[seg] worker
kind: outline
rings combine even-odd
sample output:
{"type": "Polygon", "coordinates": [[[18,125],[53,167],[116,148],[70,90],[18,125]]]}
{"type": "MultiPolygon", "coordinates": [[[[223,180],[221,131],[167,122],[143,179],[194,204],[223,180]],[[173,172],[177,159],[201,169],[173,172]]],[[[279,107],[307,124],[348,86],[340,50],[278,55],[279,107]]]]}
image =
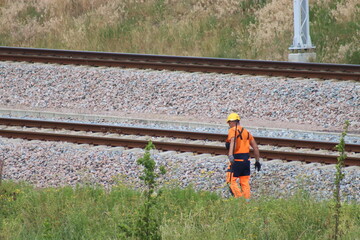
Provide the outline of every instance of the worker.
{"type": "Polygon", "coordinates": [[[254,153],[255,159],[255,169],[260,172],[261,166],[259,161],[260,155],[258,147],[256,142],[253,136],[244,128],[240,124],[240,116],[236,113],[232,113],[228,115],[227,122],[229,126],[228,135],[226,141],[226,145],[228,152],[229,165],[226,176],[226,181],[230,188],[231,193],[235,198],[244,197],[248,202],[250,199],[250,187],[249,183],[250,177],[250,153],[249,155],[251,145],[254,153]],[[238,179],[240,184],[241,188],[240,190],[238,183],[238,179]]]}

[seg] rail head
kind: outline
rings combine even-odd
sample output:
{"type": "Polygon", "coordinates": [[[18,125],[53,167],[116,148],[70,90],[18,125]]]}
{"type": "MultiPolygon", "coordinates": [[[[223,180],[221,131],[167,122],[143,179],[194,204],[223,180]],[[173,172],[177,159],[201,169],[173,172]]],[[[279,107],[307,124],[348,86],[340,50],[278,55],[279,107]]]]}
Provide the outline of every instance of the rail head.
{"type": "MultiPolygon", "coordinates": [[[[20,138],[30,140],[63,141],[81,144],[103,145],[115,147],[120,146],[130,148],[143,148],[148,144],[148,140],[127,139],[108,137],[90,136],[58,133],[40,132],[36,132],[20,130],[6,130],[0,129],[0,136],[11,138],[20,138]]],[[[316,162],[326,164],[333,164],[337,163],[337,156],[297,152],[286,152],[270,150],[262,150],[261,153],[263,158],[272,159],[280,159],[288,161],[316,162]]],[[[227,151],[224,146],[218,146],[199,144],[177,143],[172,142],[152,141],[158,150],[184,152],[191,152],[200,154],[207,153],[215,155],[226,155],[227,151]]],[[[347,166],[360,166],[360,159],[353,157],[347,157],[344,163],[347,166]]],[[[249,153],[253,158],[253,151],[249,153]]]]}
{"type": "MultiPolygon", "coordinates": [[[[8,117],[0,117],[0,124],[4,125],[15,126],[61,129],[80,131],[85,131],[109,133],[132,135],[136,135],[160,137],[165,137],[180,138],[194,140],[203,140],[225,142],[227,135],[224,133],[215,133],[192,131],[185,131],[160,128],[138,127],[123,126],[111,124],[91,123],[71,122],[50,120],[28,119],[8,117]]],[[[263,145],[270,145],[282,147],[289,147],[304,148],[319,149],[334,150],[337,143],[311,140],[306,140],[283,138],[273,138],[258,136],[254,135],[255,138],[258,144],[263,145]]],[[[351,152],[360,153],[360,144],[345,144],[346,151],[351,152]]]]}
{"type": "Polygon", "coordinates": [[[0,60],[25,61],[52,62],[66,64],[79,64],[97,66],[112,66],[127,67],[150,68],[161,70],[163,69],[192,71],[244,74],[260,75],[313,78],[348,80],[360,81],[360,65],[344,64],[310,63],[275,61],[250,60],[223,58],[196,57],[161,55],[139,54],[102,52],[50,49],[28,48],[8,47],[0,46],[0,60]]]}

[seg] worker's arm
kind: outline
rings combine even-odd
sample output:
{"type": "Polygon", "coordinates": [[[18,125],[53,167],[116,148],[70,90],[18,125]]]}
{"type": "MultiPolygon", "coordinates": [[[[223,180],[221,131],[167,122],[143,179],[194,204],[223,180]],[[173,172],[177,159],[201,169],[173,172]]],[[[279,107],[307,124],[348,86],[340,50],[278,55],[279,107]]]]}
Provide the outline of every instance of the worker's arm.
{"type": "Polygon", "coordinates": [[[256,139],[252,139],[250,142],[250,144],[253,149],[256,161],[259,161],[260,157],[259,149],[257,144],[255,140],[256,139]]]}
{"type": "Polygon", "coordinates": [[[233,154],[234,150],[234,144],[235,138],[231,138],[230,143],[229,149],[228,156],[230,163],[233,163],[234,162],[234,158],[233,154]]]}
{"type": "Polygon", "coordinates": [[[235,138],[231,138],[230,143],[228,155],[233,155],[234,151],[234,144],[235,138]]]}

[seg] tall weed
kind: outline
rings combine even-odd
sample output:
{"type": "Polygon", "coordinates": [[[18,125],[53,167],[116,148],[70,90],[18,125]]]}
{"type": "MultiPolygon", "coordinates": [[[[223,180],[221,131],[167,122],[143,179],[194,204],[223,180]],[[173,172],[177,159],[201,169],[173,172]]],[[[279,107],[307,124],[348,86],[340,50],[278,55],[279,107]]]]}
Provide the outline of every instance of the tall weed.
{"type": "Polygon", "coordinates": [[[345,121],[344,128],[344,130],[341,136],[339,144],[336,145],[336,150],[340,151],[339,152],[339,156],[337,159],[336,170],[335,183],[334,198],[335,202],[334,211],[335,224],[334,229],[334,239],[336,240],[341,234],[340,226],[341,200],[340,202],[341,197],[340,188],[341,182],[345,176],[346,175],[342,172],[343,166],[344,168],[346,158],[347,156],[345,152],[345,139],[350,123],[349,121],[345,121]]]}

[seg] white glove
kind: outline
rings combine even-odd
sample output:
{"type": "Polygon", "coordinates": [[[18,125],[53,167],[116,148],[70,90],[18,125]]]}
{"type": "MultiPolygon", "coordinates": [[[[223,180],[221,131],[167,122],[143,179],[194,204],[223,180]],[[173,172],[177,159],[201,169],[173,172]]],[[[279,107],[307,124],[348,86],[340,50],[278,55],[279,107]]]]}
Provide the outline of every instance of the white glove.
{"type": "Polygon", "coordinates": [[[234,156],[232,155],[228,155],[228,158],[231,164],[235,163],[234,162],[234,156]]]}

